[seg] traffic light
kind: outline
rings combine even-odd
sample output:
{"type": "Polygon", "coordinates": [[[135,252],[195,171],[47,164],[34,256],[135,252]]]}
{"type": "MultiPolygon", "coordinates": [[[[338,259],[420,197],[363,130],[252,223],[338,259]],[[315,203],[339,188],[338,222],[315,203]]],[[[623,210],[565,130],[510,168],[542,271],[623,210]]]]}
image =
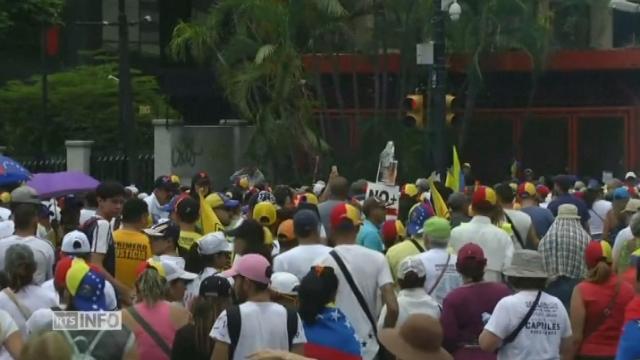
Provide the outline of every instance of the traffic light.
{"type": "Polygon", "coordinates": [[[456,116],[454,106],[454,102],[456,101],[456,97],[454,95],[448,94],[446,96],[446,123],[448,126],[452,126],[454,124],[456,116]]]}
{"type": "Polygon", "coordinates": [[[422,129],[425,127],[424,104],[424,96],[419,94],[414,94],[410,95],[407,95],[403,101],[404,117],[403,121],[406,126],[411,127],[422,129]]]}

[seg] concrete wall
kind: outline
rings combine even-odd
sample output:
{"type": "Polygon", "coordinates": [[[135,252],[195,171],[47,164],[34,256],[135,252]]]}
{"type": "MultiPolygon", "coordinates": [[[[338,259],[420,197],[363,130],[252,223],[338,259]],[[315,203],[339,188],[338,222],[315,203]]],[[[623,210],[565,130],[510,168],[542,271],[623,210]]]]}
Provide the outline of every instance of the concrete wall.
{"type": "Polygon", "coordinates": [[[183,126],[175,120],[154,120],[154,152],[155,156],[154,171],[156,177],[165,174],[175,174],[181,177],[183,185],[188,185],[192,176],[199,171],[206,171],[211,178],[215,189],[220,189],[228,185],[230,175],[236,170],[247,165],[245,154],[254,132],[253,126],[183,126]]]}

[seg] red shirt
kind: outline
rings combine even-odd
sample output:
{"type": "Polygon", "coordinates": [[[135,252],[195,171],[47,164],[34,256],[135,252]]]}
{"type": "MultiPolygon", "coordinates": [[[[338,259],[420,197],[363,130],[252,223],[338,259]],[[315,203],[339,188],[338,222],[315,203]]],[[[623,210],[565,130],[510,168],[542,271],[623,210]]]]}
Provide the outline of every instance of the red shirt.
{"type": "Polygon", "coordinates": [[[579,351],[579,355],[598,356],[615,356],[617,349],[618,341],[622,330],[626,306],[634,298],[634,291],[632,287],[623,280],[612,274],[612,276],[604,284],[598,284],[587,281],[581,282],[578,286],[581,293],[586,312],[583,334],[584,338],[579,351]],[[621,281],[620,289],[610,315],[604,319],[604,311],[610,303],[614,296],[617,281],[621,281]]]}

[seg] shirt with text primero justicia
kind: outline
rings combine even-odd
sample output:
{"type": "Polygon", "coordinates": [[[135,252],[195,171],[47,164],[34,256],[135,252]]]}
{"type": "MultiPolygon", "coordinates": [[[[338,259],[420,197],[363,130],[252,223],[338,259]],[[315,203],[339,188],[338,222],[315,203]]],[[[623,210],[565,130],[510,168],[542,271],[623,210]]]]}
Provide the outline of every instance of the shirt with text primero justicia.
{"type": "MultiPolygon", "coordinates": [[[[513,342],[502,347],[498,353],[498,360],[560,359],[561,342],[572,335],[571,326],[568,315],[561,301],[557,298],[543,292],[538,305],[533,314],[513,342]]],[[[537,295],[538,291],[521,291],[513,295],[504,298],[498,302],[485,329],[503,339],[510,335],[513,330],[517,327],[532,305],[537,295]]]]}

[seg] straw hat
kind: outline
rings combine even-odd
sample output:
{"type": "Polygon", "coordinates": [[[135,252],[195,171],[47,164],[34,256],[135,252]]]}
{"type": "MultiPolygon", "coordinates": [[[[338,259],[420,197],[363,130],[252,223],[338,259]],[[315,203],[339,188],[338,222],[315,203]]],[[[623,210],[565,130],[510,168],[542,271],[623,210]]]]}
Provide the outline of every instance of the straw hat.
{"type": "Polygon", "coordinates": [[[425,314],[412,314],[399,328],[390,328],[382,329],[379,333],[379,339],[386,349],[398,358],[404,360],[451,360],[454,358],[441,347],[443,336],[442,328],[439,321],[425,314]]]}
{"type": "Polygon", "coordinates": [[[572,204],[563,204],[559,206],[558,210],[557,219],[581,219],[581,218],[578,214],[578,210],[576,206],[572,204]]]}
{"type": "Polygon", "coordinates": [[[504,272],[504,275],[511,277],[532,278],[546,278],[549,276],[544,269],[544,266],[542,256],[538,251],[528,250],[518,250],[514,252],[511,264],[504,272]]]}

